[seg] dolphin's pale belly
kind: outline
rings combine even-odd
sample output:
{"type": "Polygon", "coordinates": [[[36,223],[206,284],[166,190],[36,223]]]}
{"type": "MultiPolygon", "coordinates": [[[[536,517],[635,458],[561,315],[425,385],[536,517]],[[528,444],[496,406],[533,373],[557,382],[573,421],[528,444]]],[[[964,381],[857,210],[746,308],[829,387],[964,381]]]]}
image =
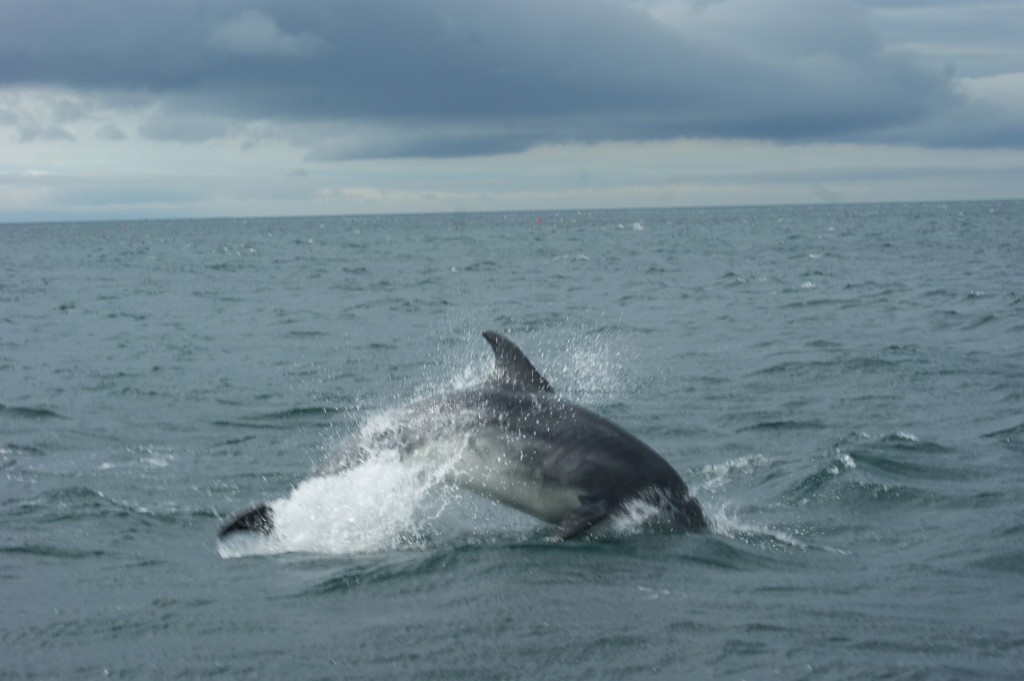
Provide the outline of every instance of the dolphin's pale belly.
{"type": "Polygon", "coordinates": [[[525,442],[509,438],[508,433],[496,427],[479,426],[457,438],[442,438],[408,453],[416,458],[427,459],[444,470],[444,480],[529,514],[555,525],[571,512],[579,509],[581,491],[546,478],[522,454],[525,442]]]}

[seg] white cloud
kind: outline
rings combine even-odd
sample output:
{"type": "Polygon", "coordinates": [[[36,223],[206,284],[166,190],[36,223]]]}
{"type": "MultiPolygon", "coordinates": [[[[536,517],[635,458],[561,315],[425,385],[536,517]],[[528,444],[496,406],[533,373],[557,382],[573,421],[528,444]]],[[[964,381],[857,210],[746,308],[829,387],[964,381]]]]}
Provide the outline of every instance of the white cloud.
{"type": "Polygon", "coordinates": [[[961,90],[973,99],[987,103],[998,107],[1009,115],[1024,120],[1024,72],[1017,72],[977,78],[963,78],[958,83],[961,90]]]}
{"type": "Polygon", "coordinates": [[[890,0],[861,0],[872,8],[872,24],[891,49],[905,51],[918,57],[925,66],[937,70],[948,67],[965,77],[980,77],[1018,70],[1022,67],[1021,37],[1024,33],[1024,13],[1020,0],[958,0],[901,2],[890,0]]]}
{"type": "Polygon", "coordinates": [[[227,53],[248,57],[309,57],[326,47],[324,41],[309,31],[292,34],[281,30],[271,17],[263,12],[256,10],[250,10],[242,13],[217,27],[210,32],[207,42],[213,48],[227,53]]]}

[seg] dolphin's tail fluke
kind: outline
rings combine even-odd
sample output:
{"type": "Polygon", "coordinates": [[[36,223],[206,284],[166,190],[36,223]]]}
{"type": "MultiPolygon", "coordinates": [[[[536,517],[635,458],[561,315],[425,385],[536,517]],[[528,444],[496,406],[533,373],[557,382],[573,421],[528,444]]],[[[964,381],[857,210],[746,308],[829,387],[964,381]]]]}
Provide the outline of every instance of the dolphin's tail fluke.
{"type": "Polygon", "coordinates": [[[222,538],[232,533],[241,531],[268,534],[273,530],[273,511],[271,507],[265,504],[261,505],[235,517],[221,529],[218,536],[222,538]]]}

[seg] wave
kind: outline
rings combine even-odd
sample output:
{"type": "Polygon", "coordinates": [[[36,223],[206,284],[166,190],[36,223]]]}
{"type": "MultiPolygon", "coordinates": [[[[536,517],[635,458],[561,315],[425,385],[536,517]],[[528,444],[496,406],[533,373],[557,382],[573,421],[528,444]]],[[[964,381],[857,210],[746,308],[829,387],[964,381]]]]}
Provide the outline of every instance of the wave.
{"type": "MultiPolygon", "coordinates": [[[[181,508],[154,508],[116,499],[101,491],[85,486],[68,486],[47,491],[32,498],[12,501],[5,504],[4,517],[30,517],[35,521],[43,523],[75,523],[102,520],[128,521],[128,523],[148,527],[154,523],[187,525],[193,523],[198,516],[213,517],[210,511],[181,508]]],[[[129,525],[117,525],[120,530],[128,531],[129,525]]]]}
{"type": "Polygon", "coordinates": [[[7,416],[30,419],[44,419],[55,418],[62,419],[67,417],[49,409],[37,407],[29,407],[11,406],[0,404],[0,416],[7,416]]]}
{"type": "Polygon", "coordinates": [[[294,428],[297,423],[322,427],[327,427],[331,425],[333,415],[339,414],[342,410],[336,407],[315,406],[313,407],[298,407],[244,417],[232,420],[217,420],[212,423],[216,426],[222,426],[277,430],[286,430],[294,428]]]}
{"type": "Polygon", "coordinates": [[[812,463],[811,470],[789,485],[778,497],[778,501],[792,505],[829,504],[844,507],[869,504],[927,504],[945,503],[964,495],[943,483],[961,481],[972,476],[971,472],[952,464],[951,448],[904,431],[876,435],[854,433],[844,438],[832,447],[827,454],[812,463]]]}
{"type": "Polygon", "coordinates": [[[15,555],[24,555],[48,558],[71,559],[89,559],[104,556],[108,552],[97,549],[78,549],[63,545],[53,545],[33,543],[0,546],[0,553],[15,555]]]}
{"type": "Polygon", "coordinates": [[[752,372],[750,377],[796,377],[805,378],[809,376],[818,376],[834,371],[858,373],[890,372],[896,369],[902,360],[892,360],[877,356],[839,356],[826,360],[797,360],[780,362],[752,372]]]}
{"type": "Polygon", "coordinates": [[[1022,423],[1003,428],[983,434],[982,437],[987,438],[996,438],[1004,440],[1008,442],[1016,440],[1024,439],[1024,421],[1022,423]]]}
{"type": "Polygon", "coordinates": [[[821,430],[825,428],[825,424],[817,420],[801,420],[779,419],[759,422],[754,424],[737,429],[737,432],[758,431],[766,430],[771,431],[806,430],[821,430]]]}
{"type": "Polygon", "coordinates": [[[344,568],[328,577],[316,580],[314,584],[296,595],[300,597],[319,596],[369,585],[404,579],[447,569],[451,564],[459,548],[451,551],[413,551],[353,557],[344,568]]]}
{"type": "Polygon", "coordinates": [[[1001,507],[1007,500],[983,485],[984,473],[963,465],[964,458],[957,449],[906,430],[894,430],[878,434],[855,432],[841,438],[822,453],[809,457],[753,453],[702,467],[685,475],[710,520],[715,536],[735,540],[770,554],[808,551],[845,555],[851,550],[849,543],[877,513],[883,517],[897,509],[911,513],[944,509],[973,510],[979,508],[1001,507]]]}
{"type": "Polygon", "coordinates": [[[972,567],[988,571],[1016,574],[1024,573],[1024,550],[1011,549],[989,556],[975,560],[971,564],[972,567]]]}

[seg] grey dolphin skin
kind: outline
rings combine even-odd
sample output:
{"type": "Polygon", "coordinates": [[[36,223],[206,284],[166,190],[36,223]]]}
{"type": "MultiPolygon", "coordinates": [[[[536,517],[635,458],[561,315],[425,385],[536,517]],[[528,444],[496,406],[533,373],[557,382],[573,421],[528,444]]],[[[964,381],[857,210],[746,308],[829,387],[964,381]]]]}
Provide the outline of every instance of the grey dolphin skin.
{"type": "MultiPolygon", "coordinates": [[[[549,539],[563,540],[578,536],[633,500],[655,504],[677,530],[698,531],[708,527],[703,512],[679,475],[658,453],[619,426],[593,412],[555,395],[550,385],[514,343],[493,330],[482,334],[494,350],[495,366],[492,375],[481,385],[411,404],[388,437],[405,458],[433,458],[446,463],[446,480],[557,526],[549,539]]],[[[230,520],[220,531],[220,538],[241,531],[269,534],[273,529],[273,509],[263,504],[230,520]]]]}

